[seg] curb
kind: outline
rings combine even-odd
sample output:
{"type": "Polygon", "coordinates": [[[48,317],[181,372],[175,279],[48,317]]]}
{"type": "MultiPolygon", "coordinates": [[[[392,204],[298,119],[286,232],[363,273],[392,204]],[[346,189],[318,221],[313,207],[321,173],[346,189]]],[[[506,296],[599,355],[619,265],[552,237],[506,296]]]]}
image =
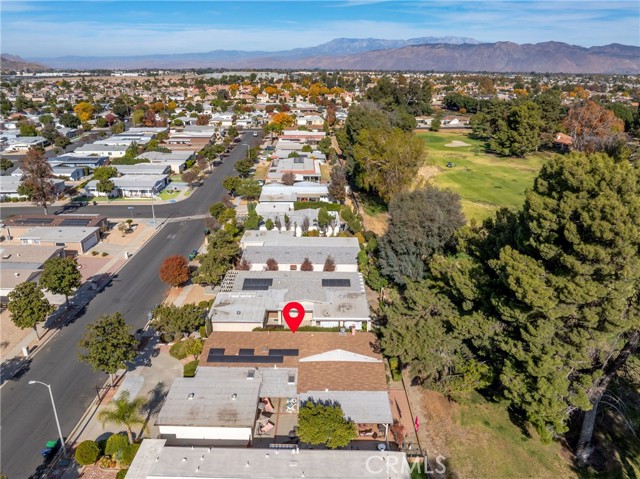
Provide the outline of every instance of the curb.
{"type": "MultiPolygon", "coordinates": [[[[64,326],[76,318],[77,311],[76,313],[68,318],[65,322],[58,325],[55,328],[49,329],[43,335],[43,340],[33,352],[27,357],[23,358],[23,361],[34,358],[55,336],[61,329],[64,326]]],[[[123,268],[130,262],[127,260],[116,270],[110,274],[110,278],[101,285],[97,290],[96,295],[103,291],[113,278],[123,268]]],[[[148,238],[147,243],[156,236],[167,223],[168,225],[170,217],[167,217],[158,223],[157,227],[152,236],[148,238]]],[[[12,376],[6,378],[2,384],[0,384],[0,388],[4,387],[8,382],[12,380],[14,376],[22,370],[19,367],[12,376]]],[[[88,301],[78,305],[78,311],[85,307],[95,296],[88,301]]],[[[132,255],[129,259],[133,258],[146,244],[144,246],[134,253],[132,255]]]]}

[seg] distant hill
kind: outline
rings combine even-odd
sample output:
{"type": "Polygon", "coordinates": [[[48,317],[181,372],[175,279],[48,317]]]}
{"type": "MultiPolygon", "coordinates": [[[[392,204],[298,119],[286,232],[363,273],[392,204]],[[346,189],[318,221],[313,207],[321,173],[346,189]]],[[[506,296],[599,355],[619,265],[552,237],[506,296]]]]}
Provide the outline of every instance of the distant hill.
{"type": "Polygon", "coordinates": [[[33,72],[39,72],[49,70],[50,68],[42,64],[30,62],[18,56],[7,54],[0,54],[0,68],[2,72],[16,71],[33,72]]]}
{"type": "MultiPolygon", "coordinates": [[[[493,43],[452,45],[448,44],[419,45],[340,56],[326,56],[309,58],[288,62],[288,67],[295,68],[382,70],[460,71],[527,72],[626,74],[640,74],[640,47],[628,46],[616,44],[588,48],[557,42],[518,45],[510,42],[493,43]]],[[[257,68],[268,66],[285,66],[276,59],[272,58],[244,63],[238,66],[250,66],[257,68]]]]}
{"type": "Polygon", "coordinates": [[[587,48],[559,42],[549,42],[521,45],[509,42],[481,43],[469,38],[455,37],[423,37],[406,40],[396,40],[339,38],[317,46],[276,52],[257,51],[217,50],[209,52],[162,55],[131,56],[35,58],[31,60],[61,69],[213,68],[351,69],[364,70],[464,71],[578,73],[625,74],[640,74],[640,47],[615,44],[587,48]]]}
{"type": "Polygon", "coordinates": [[[114,56],[102,57],[80,56],[67,56],[52,58],[31,58],[32,61],[41,62],[59,69],[125,69],[148,68],[192,68],[196,67],[207,68],[231,67],[243,62],[250,62],[256,59],[271,58],[278,62],[290,60],[296,60],[320,56],[356,54],[375,50],[397,48],[413,45],[435,43],[462,44],[468,43],[475,44],[480,43],[472,38],[460,37],[421,37],[405,40],[390,40],[370,38],[363,39],[351,38],[338,38],[317,46],[272,52],[263,51],[216,50],[200,53],[163,54],[132,56],[114,56]]]}

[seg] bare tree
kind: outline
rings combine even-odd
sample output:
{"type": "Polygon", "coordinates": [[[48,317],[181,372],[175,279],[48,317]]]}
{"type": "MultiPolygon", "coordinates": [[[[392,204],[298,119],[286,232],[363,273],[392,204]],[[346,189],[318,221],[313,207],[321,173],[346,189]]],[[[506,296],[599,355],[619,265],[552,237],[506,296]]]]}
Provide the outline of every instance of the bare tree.
{"type": "Polygon", "coordinates": [[[291,172],[287,172],[282,175],[281,180],[283,184],[291,186],[295,183],[295,175],[291,172]]]}
{"type": "Polygon", "coordinates": [[[50,164],[47,162],[42,149],[30,148],[27,154],[21,165],[23,172],[20,188],[23,192],[27,193],[34,205],[43,206],[45,214],[48,214],[48,206],[54,199],[54,194],[53,173],[50,164]]]}

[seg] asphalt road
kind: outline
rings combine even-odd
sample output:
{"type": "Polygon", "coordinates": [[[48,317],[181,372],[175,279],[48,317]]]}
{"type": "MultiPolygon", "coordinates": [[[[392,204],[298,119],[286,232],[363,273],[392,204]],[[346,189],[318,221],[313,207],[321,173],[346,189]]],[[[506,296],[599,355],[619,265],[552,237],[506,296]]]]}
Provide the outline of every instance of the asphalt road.
{"type": "MultiPolygon", "coordinates": [[[[218,185],[221,189],[221,178],[237,174],[234,168],[235,163],[240,159],[245,157],[247,151],[245,143],[253,147],[261,141],[262,133],[258,130],[254,130],[259,133],[259,137],[253,137],[250,130],[240,136],[242,140],[230,153],[221,166],[215,167],[203,184],[195,190],[188,199],[176,203],[159,205],[155,207],[156,218],[191,216],[208,212],[208,206],[213,202],[218,201],[222,193],[218,194],[218,185]],[[215,193],[212,189],[216,189],[215,193]]],[[[50,213],[57,213],[103,214],[110,218],[119,218],[130,217],[131,211],[127,209],[129,205],[122,205],[116,202],[106,205],[100,203],[96,206],[91,205],[83,207],[65,207],[49,208],[50,213]]],[[[3,208],[0,204],[0,218],[3,219],[13,215],[30,214],[43,214],[42,208],[35,206],[8,206],[3,208]]],[[[151,205],[134,206],[133,218],[152,218],[151,205]]]]}
{"type": "MultiPolygon", "coordinates": [[[[77,360],[77,346],[86,325],[94,321],[102,314],[121,312],[134,330],[146,325],[149,311],[163,300],[168,287],[158,279],[158,270],[163,259],[174,254],[186,254],[200,246],[203,240],[202,219],[169,223],[123,267],[116,279],[90,302],[86,309],[70,324],[60,330],[33,358],[28,371],[19,378],[7,382],[0,390],[1,417],[0,430],[0,469],[10,479],[28,478],[42,462],[39,452],[47,441],[58,437],[48,392],[43,385],[27,385],[31,379],[51,384],[63,433],[68,435],[96,395],[96,387],[104,383],[106,375],[93,372],[89,366],[77,360]]],[[[221,167],[214,171],[188,200],[163,207],[162,216],[187,216],[205,212],[209,204],[220,199],[224,192],[221,183],[223,178],[234,173],[233,164],[246,154],[246,148],[240,145],[234,149],[221,167]]],[[[115,218],[122,207],[106,206],[94,208],[115,218]]],[[[261,139],[246,133],[242,141],[255,144],[261,139]]],[[[93,207],[81,208],[82,213],[94,211],[93,207]]]]}

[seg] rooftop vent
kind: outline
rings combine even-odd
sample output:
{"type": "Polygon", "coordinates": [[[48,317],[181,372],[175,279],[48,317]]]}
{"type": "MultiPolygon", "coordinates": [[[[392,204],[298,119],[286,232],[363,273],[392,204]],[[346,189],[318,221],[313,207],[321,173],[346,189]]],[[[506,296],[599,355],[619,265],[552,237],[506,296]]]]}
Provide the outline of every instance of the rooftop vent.
{"type": "Polygon", "coordinates": [[[194,398],[195,394],[192,392],[193,393],[189,393],[188,398],[190,400],[192,400],[194,398]]]}
{"type": "Polygon", "coordinates": [[[237,393],[233,393],[231,396],[231,398],[232,400],[236,400],[237,398],[237,393]]]}
{"type": "Polygon", "coordinates": [[[253,380],[255,376],[255,370],[249,370],[247,373],[247,380],[253,380]]]}

